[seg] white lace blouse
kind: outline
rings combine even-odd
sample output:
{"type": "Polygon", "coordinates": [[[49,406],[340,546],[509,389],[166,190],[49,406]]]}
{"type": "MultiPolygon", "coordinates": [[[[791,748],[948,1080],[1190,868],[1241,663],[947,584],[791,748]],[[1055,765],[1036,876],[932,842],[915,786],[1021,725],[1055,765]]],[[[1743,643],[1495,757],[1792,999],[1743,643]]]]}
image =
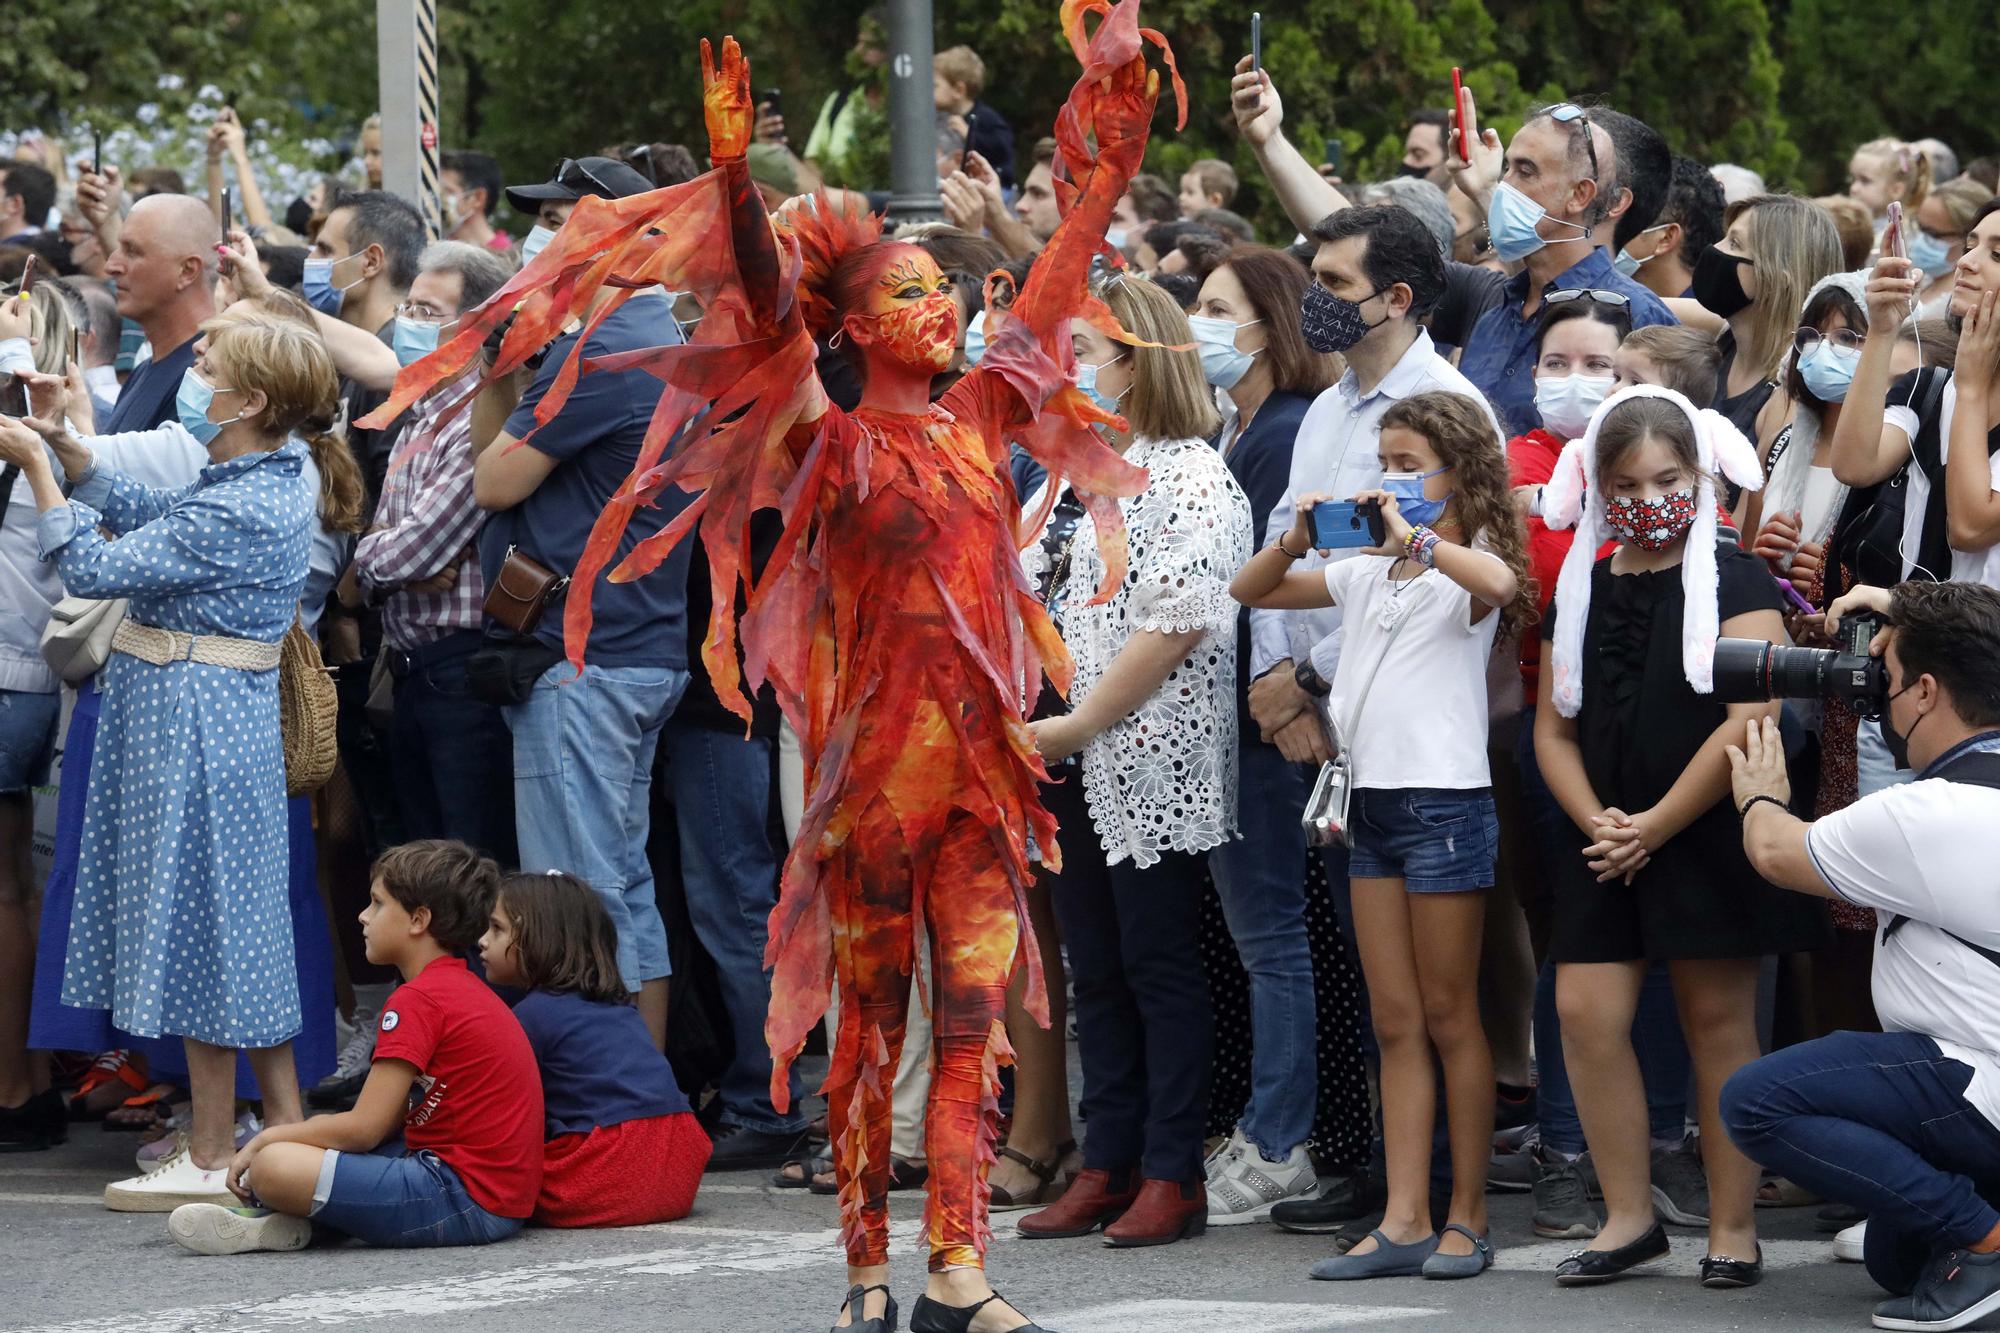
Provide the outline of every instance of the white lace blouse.
{"type": "MultiPolygon", "coordinates": [[[[1090,519],[1079,521],[1057,596],[1064,609],[1061,629],[1076,665],[1070,705],[1081,704],[1134,633],[1206,631],[1206,635],[1137,711],[1099,734],[1083,750],[1084,785],[1091,816],[1109,865],[1129,858],[1143,869],[1167,851],[1194,853],[1215,847],[1236,834],[1236,728],[1235,685],[1237,608],[1227,584],[1252,553],[1249,502],[1217,452],[1201,439],[1154,440],[1135,439],[1124,457],[1150,472],[1145,492],[1119,501],[1129,538],[1129,572],[1106,604],[1088,605],[1104,571],[1090,519]]],[[[1022,553],[1031,584],[1045,572],[1051,558],[1037,538],[1022,553]]],[[[1024,512],[1035,513],[1040,496],[1024,504],[1024,512]]]]}

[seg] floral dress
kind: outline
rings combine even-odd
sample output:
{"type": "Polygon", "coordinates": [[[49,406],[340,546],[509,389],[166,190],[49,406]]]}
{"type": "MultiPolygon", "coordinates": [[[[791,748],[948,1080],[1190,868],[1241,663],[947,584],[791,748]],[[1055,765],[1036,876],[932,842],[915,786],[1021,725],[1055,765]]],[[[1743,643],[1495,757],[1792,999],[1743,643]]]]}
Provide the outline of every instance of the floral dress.
{"type": "MultiPolygon", "coordinates": [[[[289,841],[276,669],[255,672],[183,660],[160,666],[115,652],[100,678],[102,698],[62,992],[66,1005],[111,1009],[116,1027],[146,1037],[180,1035],[227,1048],[280,1045],[300,1032],[301,1015],[288,889],[289,841]]],[[[42,515],[39,544],[73,596],[130,599],[128,618],[143,626],[277,643],[293,622],[308,568],[316,496],[305,474],[306,446],[294,438],[278,448],[209,466],[186,488],[157,490],[104,470],[77,485],[70,504],[42,515]]]]}

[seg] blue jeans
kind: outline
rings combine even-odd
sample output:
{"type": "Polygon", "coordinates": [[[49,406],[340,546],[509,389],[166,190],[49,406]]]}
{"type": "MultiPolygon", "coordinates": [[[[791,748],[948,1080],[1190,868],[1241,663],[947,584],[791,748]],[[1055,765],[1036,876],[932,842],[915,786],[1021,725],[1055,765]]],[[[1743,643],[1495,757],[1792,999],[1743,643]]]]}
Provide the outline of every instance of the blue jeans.
{"type": "Polygon", "coordinates": [[[409,651],[382,646],[395,683],[395,710],[390,739],[397,773],[396,793],[406,834],[412,839],[451,838],[466,842],[506,866],[517,865],[511,738],[499,708],[473,698],[467,690],[466,661],[483,641],[479,631],[462,631],[409,651]]]}
{"type": "Polygon", "coordinates": [[[0,689],[0,794],[23,793],[47,781],[61,701],[60,692],[39,693],[0,689]]]}
{"type": "Polygon", "coordinates": [[[791,1072],[791,1116],[775,1112],[769,1090],[772,1062],[764,1031],[770,1000],[771,974],[764,964],[769,914],[775,905],[782,861],[769,836],[774,749],[771,739],[724,732],[670,718],[661,735],[678,827],[685,898],[692,928],[713,961],[733,1040],[733,1058],[719,1080],[722,1124],[772,1132],[796,1132],[804,1127],[801,1080],[796,1064],[791,1072]]]}
{"type": "Polygon", "coordinates": [[[568,663],[558,663],[537,680],[526,702],[502,710],[513,736],[516,821],[521,866],[531,871],[558,869],[580,876],[600,894],[618,930],[618,966],[629,990],[670,974],[665,928],[656,903],[654,879],[646,853],[652,766],[662,727],[687,686],[688,672],[674,668],[588,666],[574,680],[568,663]]]}
{"type": "Polygon", "coordinates": [[[1239,838],[1210,851],[1209,864],[1230,933],[1250,983],[1252,1050],[1251,1091],[1239,1128],[1268,1160],[1282,1160],[1311,1134],[1317,1094],[1316,1007],[1313,965],[1304,918],[1307,845],[1300,820],[1309,793],[1310,769],[1284,760],[1276,746],[1258,740],[1253,723],[1239,751],[1239,838]]]}
{"type": "Polygon", "coordinates": [[[1353,792],[1349,836],[1349,878],[1402,879],[1407,893],[1448,893],[1486,890],[1494,883],[1498,846],[1498,820],[1490,789],[1363,788],[1353,792]]]}
{"type": "Polygon", "coordinates": [[[1737,1071],[1721,1092],[1720,1114],[1734,1142],[1749,1158],[1822,1195],[1866,1210],[1869,1220],[1866,1254],[1871,1276],[1892,1292],[1907,1292],[1930,1251],[1979,1242],[2000,1222],[2000,1214],[1985,1198],[2000,1188],[2000,1130],[1963,1097],[1974,1070],[1942,1054],[1936,1042],[1922,1034],[1838,1032],[1773,1053],[1737,1071]]]}
{"type": "Polygon", "coordinates": [[[501,1217],[486,1210],[469,1195],[457,1173],[430,1150],[409,1154],[327,1152],[323,1158],[311,1220],[375,1246],[400,1248],[481,1245],[515,1236],[523,1229],[524,1219],[501,1217]]]}
{"type": "MultiPolygon", "coordinates": [[[[1655,964],[1645,977],[1634,1019],[1632,1039],[1647,1099],[1652,1138],[1679,1138],[1684,1130],[1691,1066],[1666,964],[1655,964]]],[[[1576,1155],[1587,1148],[1563,1057],[1555,994],[1555,964],[1544,963],[1538,976],[1532,1015],[1540,1138],[1548,1148],[1576,1155]]],[[[1533,747],[1534,707],[1523,712],[1515,754],[1544,874],[1551,874],[1559,859],[1577,855],[1569,819],[1543,781],[1533,747]]]]}

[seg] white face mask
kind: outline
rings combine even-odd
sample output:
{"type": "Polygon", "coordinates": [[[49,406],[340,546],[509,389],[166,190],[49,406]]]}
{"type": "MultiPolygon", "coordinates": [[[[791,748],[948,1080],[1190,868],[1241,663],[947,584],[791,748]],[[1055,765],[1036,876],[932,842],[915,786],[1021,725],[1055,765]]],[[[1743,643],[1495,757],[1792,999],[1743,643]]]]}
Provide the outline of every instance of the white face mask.
{"type": "Polygon", "coordinates": [[[1540,376],[1535,380],[1535,402],[1545,430],[1565,441],[1581,437],[1586,431],[1591,417],[1610,392],[1615,380],[1615,376],[1590,376],[1579,374],[1540,376]]]}
{"type": "Polygon", "coordinates": [[[556,232],[537,223],[521,244],[521,261],[524,266],[530,262],[554,239],[556,232]]]}

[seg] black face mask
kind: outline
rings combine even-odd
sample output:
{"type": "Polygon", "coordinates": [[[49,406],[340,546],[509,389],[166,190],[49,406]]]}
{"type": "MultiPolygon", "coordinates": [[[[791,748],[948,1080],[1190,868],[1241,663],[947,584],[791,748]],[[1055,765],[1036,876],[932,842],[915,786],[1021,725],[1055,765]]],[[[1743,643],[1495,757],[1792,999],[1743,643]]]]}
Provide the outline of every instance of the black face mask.
{"type": "MultiPolygon", "coordinates": [[[[1310,348],[1321,353],[1343,352],[1353,347],[1384,320],[1371,324],[1361,315],[1359,303],[1335,296],[1316,282],[1309,282],[1302,300],[1302,336],[1310,348]]],[[[1371,299],[1380,294],[1379,290],[1362,299],[1371,299]]]]}
{"type": "Polygon", "coordinates": [[[1750,306],[1752,298],[1746,294],[1740,281],[1739,268],[1752,261],[1721,251],[1716,245],[1710,245],[1701,252],[1692,271],[1692,293],[1700,305],[1719,317],[1726,319],[1750,306]]]}
{"type": "Polygon", "coordinates": [[[1420,178],[1427,178],[1430,174],[1431,169],[1426,167],[1407,164],[1400,165],[1398,174],[1403,177],[1420,178]]]}
{"type": "Polygon", "coordinates": [[[1888,705],[1915,686],[1914,682],[1889,696],[1885,702],[1881,720],[1881,726],[1886,747],[1897,770],[1905,770],[1911,767],[1908,750],[1908,743],[1916,728],[1928,714],[1921,715],[1910,727],[1907,732],[1897,732],[1890,718],[1888,705]]]}

